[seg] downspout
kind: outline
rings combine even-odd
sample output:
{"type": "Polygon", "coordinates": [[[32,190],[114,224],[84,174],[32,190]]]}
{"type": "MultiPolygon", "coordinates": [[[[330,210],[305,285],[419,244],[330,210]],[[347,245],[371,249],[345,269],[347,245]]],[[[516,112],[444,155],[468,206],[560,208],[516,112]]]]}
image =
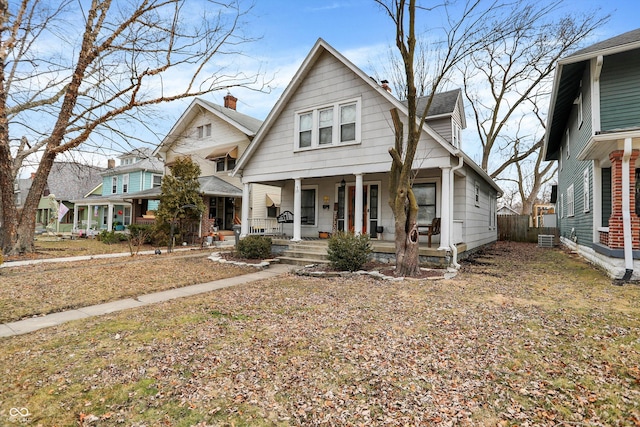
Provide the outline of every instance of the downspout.
{"type": "Polygon", "coordinates": [[[450,215],[451,215],[450,219],[451,225],[449,228],[449,232],[450,236],[449,239],[452,256],[451,262],[454,268],[459,269],[460,265],[457,261],[457,257],[458,253],[456,244],[453,240],[453,203],[454,198],[453,196],[455,183],[454,182],[454,172],[462,168],[464,162],[463,157],[458,150],[456,154],[459,160],[458,165],[453,167],[450,172],[450,176],[451,184],[450,189],[452,193],[451,202],[450,215]]]}
{"type": "Polygon", "coordinates": [[[624,246],[625,272],[622,280],[627,281],[631,278],[633,271],[633,259],[632,234],[630,208],[630,159],[632,152],[632,138],[625,138],[624,145],[624,150],[622,160],[622,214],[623,224],[624,246]]]}

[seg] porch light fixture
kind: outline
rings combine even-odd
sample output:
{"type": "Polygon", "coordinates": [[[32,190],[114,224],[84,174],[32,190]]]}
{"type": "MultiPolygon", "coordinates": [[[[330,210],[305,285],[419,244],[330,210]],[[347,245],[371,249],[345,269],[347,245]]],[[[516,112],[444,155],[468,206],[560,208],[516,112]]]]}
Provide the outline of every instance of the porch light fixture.
{"type": "Polygon", "coordinates": [[[346,182],[344,178],[345,177],[343,177],[340,183],[340,185],[343,189],[346,185],[346,182]]]}

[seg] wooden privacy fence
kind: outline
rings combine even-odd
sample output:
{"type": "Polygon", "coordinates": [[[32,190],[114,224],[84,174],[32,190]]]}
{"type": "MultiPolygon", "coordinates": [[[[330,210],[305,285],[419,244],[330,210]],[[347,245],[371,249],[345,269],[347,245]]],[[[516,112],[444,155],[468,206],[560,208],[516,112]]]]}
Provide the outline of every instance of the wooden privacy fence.
{"type": "Polygon", "coordinates": [[[498,233],[498,240],[522,242],[527,242],[538,243],[538,235],[551,235],[558,236],[558,229],[553,227],[542,227],[536,228],[530,227],[530,217],[527,215],[498,215],[497,219],[498,233]]]}

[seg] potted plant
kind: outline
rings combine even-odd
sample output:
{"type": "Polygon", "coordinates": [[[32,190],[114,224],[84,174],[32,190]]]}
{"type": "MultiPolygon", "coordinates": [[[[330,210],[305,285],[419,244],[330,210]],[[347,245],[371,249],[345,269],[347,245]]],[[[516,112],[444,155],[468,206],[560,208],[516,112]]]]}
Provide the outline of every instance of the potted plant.
{"type": "Polygon", "coordinates": [[[114,224],[114,230],[117,231],[123,231],[124,229],[124,225],[119,221],[115,221],[114,224]]]}
{"type": "Polygon", "coordinates": [[[319,231],[319,238],[322,239],[327,239],[331,237],[331,233],[329,232],[323,231],[319,231]]]}

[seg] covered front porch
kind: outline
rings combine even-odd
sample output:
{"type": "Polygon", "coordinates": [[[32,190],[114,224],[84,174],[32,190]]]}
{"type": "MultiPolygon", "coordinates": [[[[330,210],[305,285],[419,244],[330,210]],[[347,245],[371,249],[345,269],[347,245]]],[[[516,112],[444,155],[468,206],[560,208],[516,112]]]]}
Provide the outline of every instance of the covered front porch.
{"type": "MultiPolygon", "coordinates": [[[[393,247],[395,239],[395,226],[393,213],[389,205],[388,173],[358,173],[351,175],[338,175],[329,177],[301,178],[267,183],[281,188],[280,218],[251,218],[249,214],[249,204],[244,202],[249,199],[249,183],[244,184],[241,236],[254,235],[269,235],[294,242],[325,237],[340,231],[347,231],[359,234],[368,234],[374,243],[393,247]],[[281,217],[288,214],[290,219],[283,221],[281,217]]],[[[465,200],[465,177],[456,175],[450,166],[421,170],[417,173],[413,183],[413,189],[418,201],[418,220],[421,233],[420,240],[427,247],[427,233],[435,219],[439,219],[439,230],[431,236],[431,250],[443,252],[452,251],[451,245],[464,243],[464,216],[454,220],[454,188],[461,193],[459,200],[465,200]]]]}

